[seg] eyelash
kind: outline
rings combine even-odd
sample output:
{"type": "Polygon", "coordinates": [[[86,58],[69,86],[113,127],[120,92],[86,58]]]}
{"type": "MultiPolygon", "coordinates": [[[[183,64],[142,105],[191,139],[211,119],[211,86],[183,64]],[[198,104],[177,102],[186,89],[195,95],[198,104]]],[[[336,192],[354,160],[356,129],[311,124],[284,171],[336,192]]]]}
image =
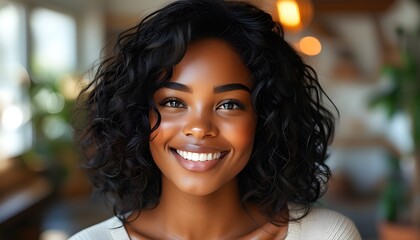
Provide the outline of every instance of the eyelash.
{"type": "Polygon", "coordinates": [[[223,110],[227,110],[232,111],[237,110],[241,110],[245,109],[244,105],[240,102],[236,100],[232,99],[228,99],[224,101],[216,108],[218,109],[222,109],[221,107],[224,106],[223,110]],[[229,105],[234,108],[232,108],[226,107],[227,106],[225,105],[229,105]]]}
{"type": "Polygon", "coordinates": [[[164,107],[175,108],[187,108],[185,104],[183,102],[176,98],[174,98],[170,97],[172,98],[167,98],[163,100],[160,104],[160,105],[164,107]],[[171,107],[171,103],[174,104],[178,105],[177,106],[173,106],[173,104],[171,107]],[[181,105],[183,106],[180,106],[181,105]]]}
{"type": "MultiPolygon", "coordinates": [[[[245,109],[245,107],[242,103],[237,100],[231,99],[226,99],[215,108],[218,109],[232,111],[237,110],[241,110],[245,109]]],[[[171,97],[172,98],[167,98],[162,101],[159,105],[163,107],[174,108],[182,108],[186,109],[187,107],[185,103],[177,98],[171,97]]]]}

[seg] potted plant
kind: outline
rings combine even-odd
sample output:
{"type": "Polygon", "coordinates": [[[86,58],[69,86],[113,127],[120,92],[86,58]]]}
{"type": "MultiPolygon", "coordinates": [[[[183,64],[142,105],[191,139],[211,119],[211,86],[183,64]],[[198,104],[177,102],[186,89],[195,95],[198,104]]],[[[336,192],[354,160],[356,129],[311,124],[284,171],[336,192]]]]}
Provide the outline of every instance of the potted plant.
{"type": "MultiPolygon", "coordinates": [[[[398,235],[398,239],[418,239],[420,226],[420,43],[420,22],[416,31],[410,31],[406,30],[401,27],[396,30],[399,41],[399,47],[400,59],[399,63],[388,64],[384,65],[382,73],[387,76],[391,83],[389,88],[374,98],[372,102],[372,106],[384,106],[390,118],[399,112],[404,112],[409,118],[411,122],[411,135],[414,143],[413,156],[415,160],[414,180],[409,200],[410,210],[410,227],[401,227],[390,223],[397,220],[394,214],[389,215],[395,217],[386,219],[387,223],[381,225],[380,229],[383,239],[394,239],[390,236],[384,237],[389,235],[391,230],[396,230],[400,232],[407,231],[412,238],[400,238],[404,235],[398,235]]],[[[417,0],[417,6],[420,6],[420,1],[417,0]]]]}

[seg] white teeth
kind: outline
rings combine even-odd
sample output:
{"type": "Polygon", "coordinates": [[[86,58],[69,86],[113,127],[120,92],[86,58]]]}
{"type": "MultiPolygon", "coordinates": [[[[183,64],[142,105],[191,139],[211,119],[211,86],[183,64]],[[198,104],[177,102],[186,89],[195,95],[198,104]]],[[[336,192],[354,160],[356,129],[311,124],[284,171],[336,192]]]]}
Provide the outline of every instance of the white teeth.
{"type": "Polygon", "coordinates": [[[220,152],[214,153],[199,153],[176,150],[177,153],[185,159],[187,160],[196,161],[205,161],[214,160],[220,158],[221,154],[220,152]]]}

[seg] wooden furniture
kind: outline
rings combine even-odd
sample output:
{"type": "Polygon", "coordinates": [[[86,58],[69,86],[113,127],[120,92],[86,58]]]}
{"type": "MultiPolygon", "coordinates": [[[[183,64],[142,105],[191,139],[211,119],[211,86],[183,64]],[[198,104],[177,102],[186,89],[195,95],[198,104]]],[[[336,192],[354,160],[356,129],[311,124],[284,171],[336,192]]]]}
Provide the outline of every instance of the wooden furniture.
{"type": "Polygon", "coordinates": [[[37,240],[41,230],[40,219],[52,197],[53,189],[47,178],[38,173],[31,172],[18,164],[14,164],[19,160],[14,159],[6,161],[15,161],[10,167],[2,171],[0,175],[0,239],[14,239],[37,240]]]}

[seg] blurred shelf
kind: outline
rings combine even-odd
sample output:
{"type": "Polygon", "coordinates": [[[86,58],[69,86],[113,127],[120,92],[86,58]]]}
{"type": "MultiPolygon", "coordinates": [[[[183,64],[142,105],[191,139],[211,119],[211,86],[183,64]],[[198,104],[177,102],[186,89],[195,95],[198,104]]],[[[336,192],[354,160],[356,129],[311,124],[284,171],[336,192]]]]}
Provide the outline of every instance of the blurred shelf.
{"type": "Polygon", "coordinates": [[[369,1],[363,0],[313,0],[314,7],[316,12],[338,13],[349,12],[374,12],[378,13],[386,11],[396,0],[373,0],[369,1]]]}

